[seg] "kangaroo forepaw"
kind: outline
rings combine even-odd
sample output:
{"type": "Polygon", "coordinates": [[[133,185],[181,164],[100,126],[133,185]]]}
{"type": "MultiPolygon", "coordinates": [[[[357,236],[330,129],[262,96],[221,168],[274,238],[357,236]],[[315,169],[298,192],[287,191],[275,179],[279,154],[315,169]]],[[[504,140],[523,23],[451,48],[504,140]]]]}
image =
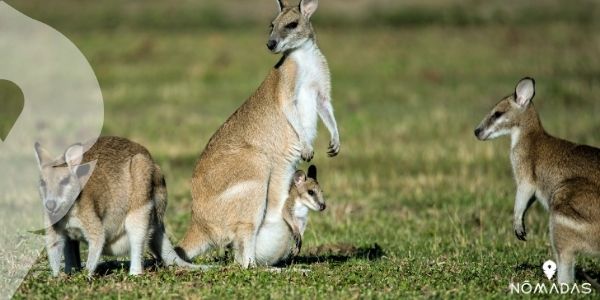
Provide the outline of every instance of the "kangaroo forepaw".
{"type": "Polygon", "coordinates": [[[341,147],[339,140],[332,140],[330,143],[328,151],[328,156],[330,157],[334,157],[338,155],[341,147]]]}
{"type": "Polygon", "coordinates": [[[309,162],[314,158],[314,152],[313,148],[309,146],[305,146],[301,153],[301,157],[304,161],[309,162]]]}
{"type": "Polygon", "coordinates": [[[526,241],[526,236],[527,234],[524,225],[520,224],[522,225],[515,224],[514,227],[514,231],[517,238],[522,241],[526,241]]]}

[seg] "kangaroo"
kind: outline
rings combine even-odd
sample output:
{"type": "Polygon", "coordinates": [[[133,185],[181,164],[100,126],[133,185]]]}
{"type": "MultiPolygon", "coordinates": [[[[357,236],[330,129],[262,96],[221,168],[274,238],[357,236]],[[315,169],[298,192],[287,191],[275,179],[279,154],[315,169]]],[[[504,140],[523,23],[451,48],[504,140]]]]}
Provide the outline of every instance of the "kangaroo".
{"type": "Polygon", "coordinates": [[[214,247],[232,244],[236,262],[245,268],[256,265],[256,236],[263,221],[276,222],[282,218],[283,207],[288,196],[290,182],[300,159],[310,161],[313,157],[312,143],[316,135],[318,115],[331,133],[329,156],[336,156],[340,149],[340,140],[331,102],[329,70],[325,58],[317,46],[310,20],[318,5],[318,0],[302,0],[298,6],[290,6],[287,1],[279,1],[279,14],[272,23],[272,29],[267,46],[274,54],[282,54],[281,60],[271,70],[256,92],[230,116],[211,138],[197,161],[191,182],[192,202],[192,218],[190,227],[177,248],[181,256],[190,259],[214,247]]]}
{"type": "Polygon", "coordinates": [[[600,149],[584,145],[580,145],[553,137],[544,130],[532,101],[535,94],[535,81],[531,78],[524,78],[517,85],[514,93],[501,100],[485,118],[475,131],[476,137],[480,140],[487,140],[506,135],[511,135],[511,149],[510,154],[514,176],[517,184],[517,189],[514,208],[514,230],[518,239],[525,240],[526,234],[524,219],[526,212],[536,198],[549,212],[550,217],[549,228],[552,246],[557,261],[558,273],[557,280],[561,283],[571,283],[574,279],[574,267],[577,253],[592,253],[600,251],[600,149]]]}
{"type": "Polygon", "coordinates": [[[193,268],[197,267],[179,258],[165,232],[163,220],[167,204],[167,193],[165,180],[161,170],[154,162],[149,152],[141,145],[120,137],[102,137],[84,153],[84,145],[76,144],[68,148],[63,158],[55,160],[38,142],[34,147],[41,175],[39,189],[48,218],[53,219],[46,231],[46,243],[50,266],[54,276],[58,276],[63,252],[65,257],[65,271],[70,274],[81,267],[79,248],[79,241],[85,241],[90,245],[86,266],[90,277],[94,274],[101,254],[121,256],[129,252],[131,257],[130,275],[142,274],[144,247],[148,242],[152,253],[165,264],[193,268]],[[90,165],[94,160],[96,165],[93,171],[90,165]]]}
{"type": "Polygon", "coordinates": [[[292,256],[298,255],[301,249],[303,236],[308,220],[308,214],[309,210],[318,211],[323,211],[327,207],[323,198],[323,193],[317,181],[317,168],[313,165],[309,167],[308,176],[301,170],[296,171],[290,186],[289,196],[285,203],[281,218],[279,222],[267,222],[263,223],[258,233],[256,251],[257,264],[271,266],[281,262],[292,256]],[[293,239],[294,244],[290,243],[293,239]]]}

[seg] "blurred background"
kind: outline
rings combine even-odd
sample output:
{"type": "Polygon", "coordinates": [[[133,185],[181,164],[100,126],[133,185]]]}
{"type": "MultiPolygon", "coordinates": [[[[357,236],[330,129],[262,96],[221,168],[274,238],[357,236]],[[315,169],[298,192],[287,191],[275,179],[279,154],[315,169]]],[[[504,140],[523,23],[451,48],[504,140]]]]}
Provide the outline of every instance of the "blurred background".
{"type": "MultiPolygon", "coordinates": [[[[348,297],[451,296],[466,297],[507,295],[509,282],[542,281],[541,264],[551,257],[546,214],[537,204],[528,215],[529,241],[517,242],[512,229],[512,206],[515,187],[511,176],[508,139],[485,143],[474,140],[473,129],[500,98],[513,92],[518,79],[532,75],[538,83],[535,103],[548,132],[578,142],[600,146],[600,2],[556,0],[535,1],[431,0],[321,0],[314,22],[320,46],[332,69],[334,107],[341,132],[342,150],[338,158],[326,158],[328,136],[322,125],[315,149],[320,181],[326,193],[329,208],[322,214],[312,214],[299,264],[312,271],[306,275],[291,272],[279,275],[258,271],[240,271],[232,267],[199,276],[157,270],[144,279],[127,279],[125,271],[99,279],[89,286],[75,279],[50,280],[47,262],[41,258],[17,296],[136,296],[203,295],[209,297],[348,297]]],[[[61,0],[7,0],[8,4],[29,16],[55,28],[72,40],[90,61],[102,88],[105,102],[104,134],[124,136],[147,146],[167,174],[170,199],[166,225],[174,241],[181,239],[190,218],[189,182],[195,161],[212,134],[243,101],[256,89],[278,58],[267,51],[268,26],[277,12],[275,1],[159,0],[99,1],[61,0]]],[[[586,258],[580,264],[588,270],[600,272],[600,263],[586,258]]]]}

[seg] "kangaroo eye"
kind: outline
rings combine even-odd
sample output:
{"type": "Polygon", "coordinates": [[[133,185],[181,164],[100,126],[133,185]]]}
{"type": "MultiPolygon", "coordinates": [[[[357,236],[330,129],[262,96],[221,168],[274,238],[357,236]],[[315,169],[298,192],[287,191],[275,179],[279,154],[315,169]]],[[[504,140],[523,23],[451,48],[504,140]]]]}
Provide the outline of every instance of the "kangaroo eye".
{"type": "Polygon", "coordinates": [[[274,28],[274,24],[270,24],[269,27],[271,29],[273,29],[274,28]]]}
{"type": "Polygon", "coordinates": [[[69,177],[68,177],[64,178],[64,179],[60,181],[60,185],[64,186],[68,185],[70,180],[69,177]]]}
{"type": "Polygon", "coordinates": [[[498,119],[500,117],[505,113],[503,112],[497,111],[493,114],[493,117],[494,119],[498,119]]]}
{"type": "Polygon", "coordinates": [[[316,193],[312,190],[309,190],[308,193],[310,196],[314,196],[315,194],[316,193]]]}
{"type": "Polygon", "coordinates": [[[291,23],[290,23],[285,26],[287,30],[288,29],[293,29],[297,28],[298,24],[298,22],[293,22],[291,23]]]}

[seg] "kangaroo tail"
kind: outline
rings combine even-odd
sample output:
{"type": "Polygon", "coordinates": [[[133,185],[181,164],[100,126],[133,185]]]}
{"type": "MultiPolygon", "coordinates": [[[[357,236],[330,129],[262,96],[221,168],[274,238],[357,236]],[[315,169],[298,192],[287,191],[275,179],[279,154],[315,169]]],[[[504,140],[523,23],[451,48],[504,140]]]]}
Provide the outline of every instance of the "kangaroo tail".
{"type": "Polygon", "coordinates": [[[165,214],[168,200],[168,196],[165,178],[160,167],[155,164],[155,166],[152,180],[153,182],[153,199],[157,217],[159,222],[163,222],[165,214]]]}
{"type": "Polygon", "coordinates": [[[180,257],[175,250],[166,233],[164,221],[168,200],[168,196],[165,178],[160,167],[155,165],[152,181],[153,181],[153,196],[156,218],[156,226],[152,242],[152,250],[156,256],[162,260],[164,264],[168,266],[177,265],[177,266],[192,269],[206,269],[205,266],[191,264],[180,257]]]}
{"type": "Polygon", "coordinates": [[[154,241],[153,245],[154,251],[160,258],[166,266],[171,266],[175,265],[181,267],[192,269],[202,269],[204,270],[209,269],[205,266],[192,264],[188,262],[181,258],[175,250],[172,244],[166,234],[164,230],[164,226],[162,226],[162,230],[158,229],[155,233],[154,241]]]}

